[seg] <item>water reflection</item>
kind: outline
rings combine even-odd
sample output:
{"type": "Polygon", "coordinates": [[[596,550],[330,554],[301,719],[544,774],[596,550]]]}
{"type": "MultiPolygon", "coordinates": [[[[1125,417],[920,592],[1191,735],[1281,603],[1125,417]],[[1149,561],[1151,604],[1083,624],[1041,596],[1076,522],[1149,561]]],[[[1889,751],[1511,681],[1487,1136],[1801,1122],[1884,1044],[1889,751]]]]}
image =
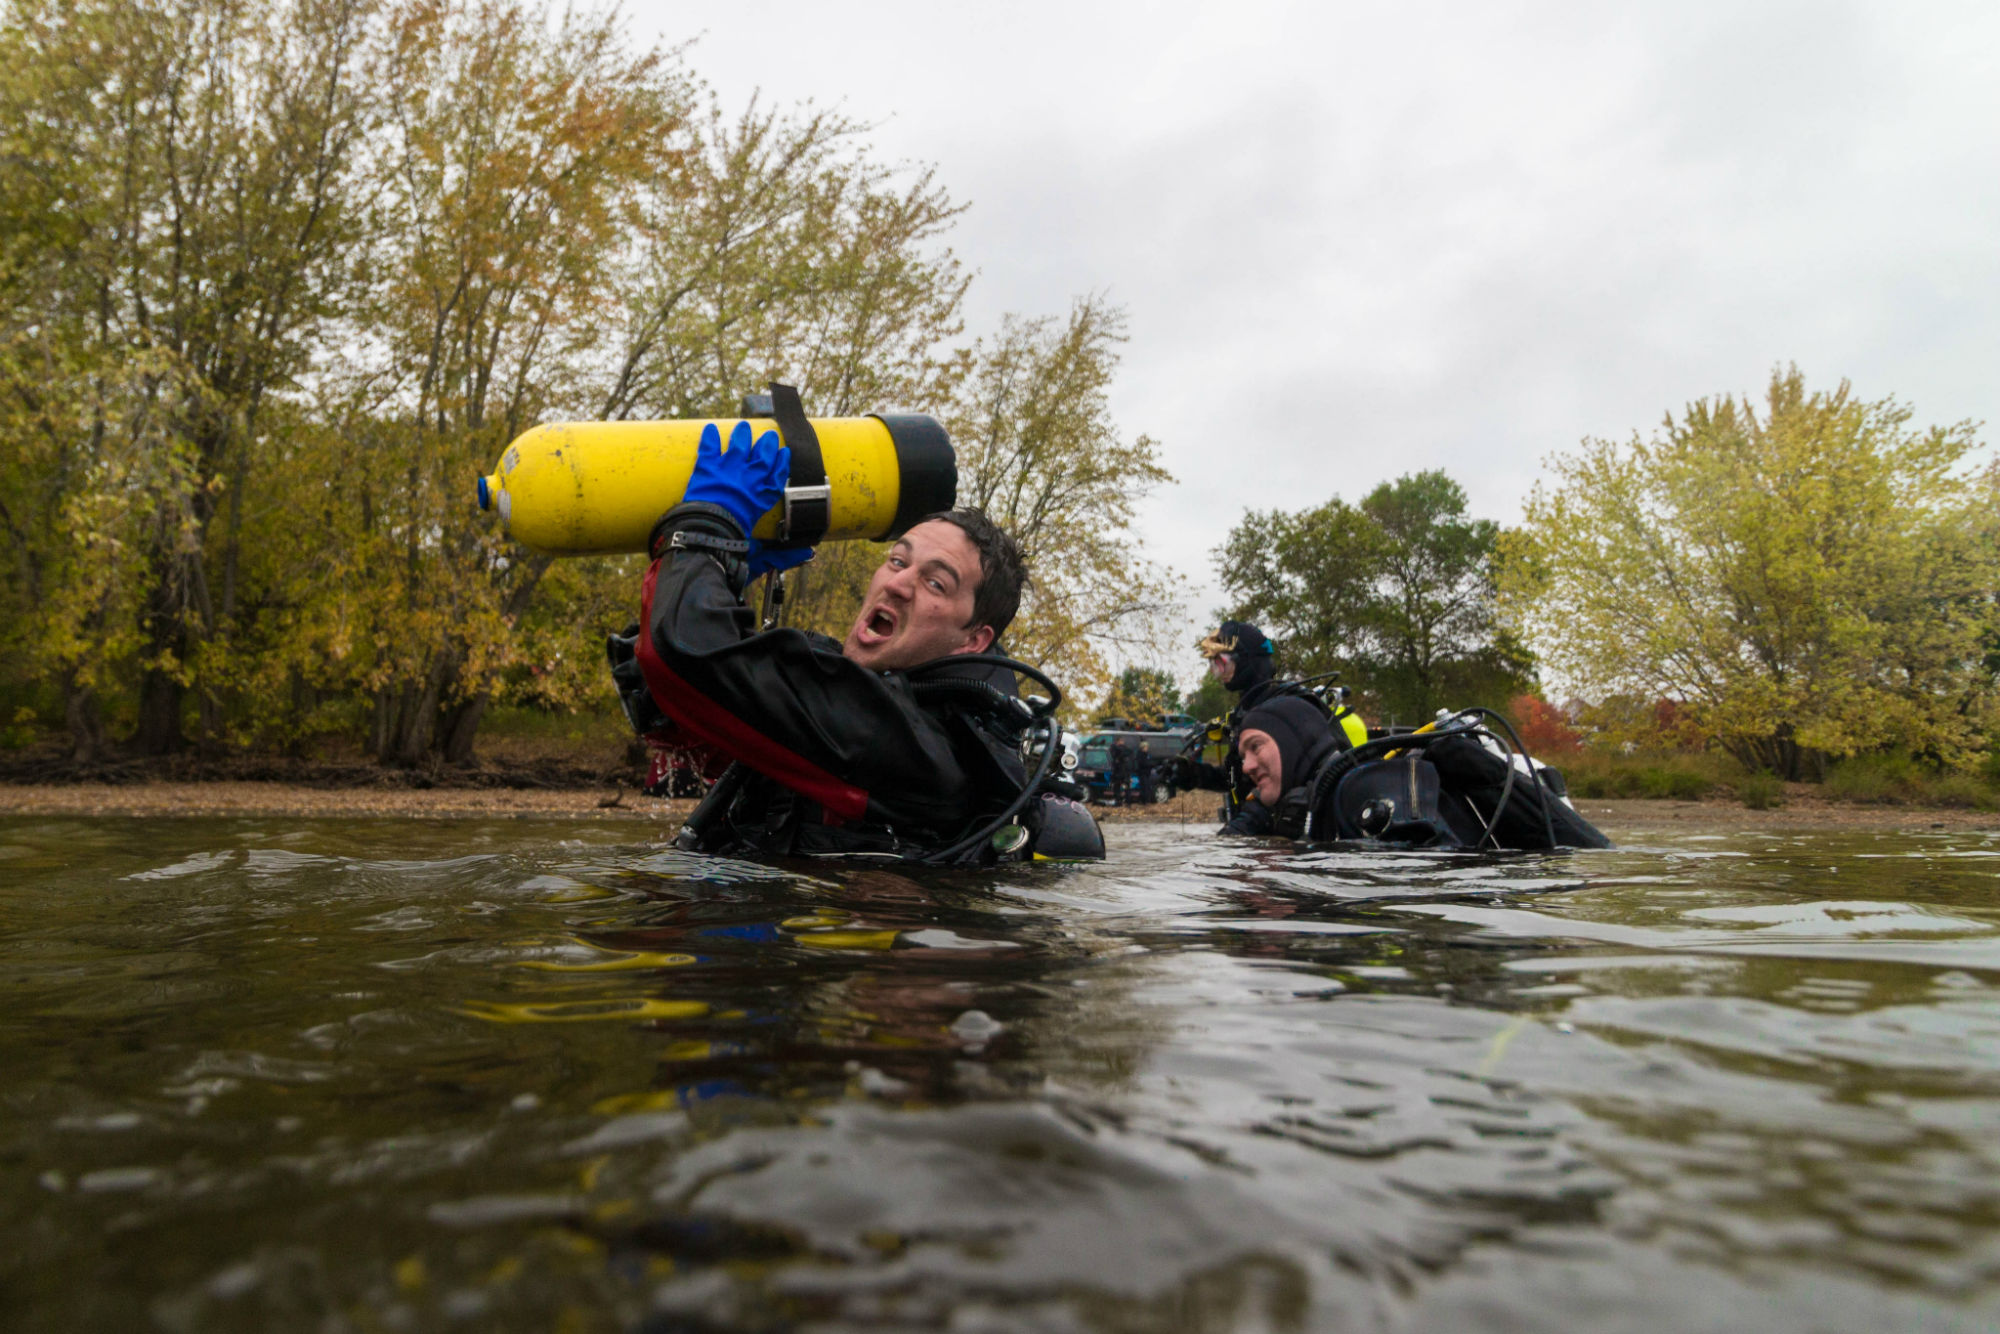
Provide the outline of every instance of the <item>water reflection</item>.
{"type": "Polygon", "coordinates": [[[1483,858],[1288,851],[1125,825],[1103,867],[1014,869],[998,875],[692,858],[568,824],[37,823],[0,821],[8,1188],[0,1196],[0,1276],[11,1327],[768,1329],[1735,1328],[1981,1327],[1994,1316],[2000,1260],[2000,843],[1983,835],[1687,838],[1599,854],[1483,858]]]}

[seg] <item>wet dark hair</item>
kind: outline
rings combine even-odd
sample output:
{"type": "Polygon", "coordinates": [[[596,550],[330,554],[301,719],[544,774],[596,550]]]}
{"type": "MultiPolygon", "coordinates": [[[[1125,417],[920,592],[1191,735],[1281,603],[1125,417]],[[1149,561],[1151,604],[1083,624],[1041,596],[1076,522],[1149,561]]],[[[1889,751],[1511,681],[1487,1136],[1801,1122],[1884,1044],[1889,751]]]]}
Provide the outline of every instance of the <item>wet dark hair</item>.
{"type": "Polygon", "coordinates": [[[967,624],[968,629],[983,625],[992,626],[996,640],[1008,628],[1017,613],[1021,596],[1030,579],[1025,559],[1016,541],[979,508],[963,508],[929,514],[918,522],[942,521],[957,527],[978,551],[981,565],[981,578],[975,590],[971,619],[967,624]]]}

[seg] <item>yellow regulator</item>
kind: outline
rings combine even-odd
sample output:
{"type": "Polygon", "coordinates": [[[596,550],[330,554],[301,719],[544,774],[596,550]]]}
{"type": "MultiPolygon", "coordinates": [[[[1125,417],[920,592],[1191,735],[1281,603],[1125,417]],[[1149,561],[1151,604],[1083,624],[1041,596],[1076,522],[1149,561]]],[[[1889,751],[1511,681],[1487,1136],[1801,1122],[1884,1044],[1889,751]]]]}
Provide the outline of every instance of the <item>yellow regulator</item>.
{"type": "MultiPolygon", "coordinates": [[[[713,423],[726,441],[739,419],[549,423],[523,433],[505,450],[494,473],[478,481],[479,508],[497,512],[507,535],[532,550],[553,556],[643,551],[659,517],[682,500],[693,470],[703,429],[713,423]]],[[[956,457],[945,430],[933,418],[918,413],[807,419],[795,390],[774,383],[768,406],[752,397],[745,408],[769,414],[743,417],[758,434],[775,426],[792,455],[786,498],[759,519],[752,535],[767,542],[805,546],[827,540],[897,537],[926,515],[953,507],[956,490],[956,457]]]]}

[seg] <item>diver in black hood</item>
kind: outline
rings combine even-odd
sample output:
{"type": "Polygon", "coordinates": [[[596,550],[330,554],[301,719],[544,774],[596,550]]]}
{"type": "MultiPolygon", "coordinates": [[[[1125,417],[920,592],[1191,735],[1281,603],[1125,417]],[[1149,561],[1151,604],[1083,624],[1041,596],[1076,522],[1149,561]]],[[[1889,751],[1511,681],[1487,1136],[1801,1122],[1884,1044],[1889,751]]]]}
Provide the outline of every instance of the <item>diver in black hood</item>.
{"type": "Polygon", "coordinates": [[[1198,644],[1197,649],[1210,663],[1210,670],[1229,691],[1242,697],[1239,709],[1254,708],[1269,691],[1274,681],[1274,644],[1256,625],[1230,619],[1198,644]]]}
{"type": "Polygon", "coordinates": [[[1225,832],[1267,832],[1265,827],[1237,828],[1238,820],[1246,818],[1251,826],[1267,826],[1270,810],[1248,811],[1258,801],[1241,765],[1240,730],[1245,714],[1276,698],[1295,698],[1321,719],[1322,728],[1329,731],[1329,746],[1343,750],[1368,740],[1366,725],[1352,709],[1337,702],[1332,709],[1298,683],[1276,678],[1273,643],[1254,623],[1230,619],[1198,643],[1197,650],[1208,660],[1211,673],[1229,690],[1242,698],[1224,722],[1229,747],[1221,765],[1207,763],[1190,754],[1175,759],[1172,773],[1175,786],[1225,792],[1225,832]]]}
{"type": "Polygon", "coordinates": [[[1323,714],[1307,699],[1282,694],[1244,712],[1238,733],[1242,770],[1255,795],[1225,826],[1222,833],[1277,836],[1314,841],[1362,839],[1411,848],[1540,850],[1610,847],[1609,840],[1567,801],[1561,775],[1529,757],[1511,723],[1479,707],[1450,715],[1423,731],[1378,739],[1355,747],[1338,746],[1323,714]]]}
{"type": "Polygon", "coordinates": [[[1245,802],[1220,831],[1226,834],[1299,836],[1305,829],[1309,783],[1325,759],[1346,746],[1337,744],[1326,714],[1312,700],[1283,694],[1243,711],[1236,736],[1242,774],[1251,787],[1254,799],[1245,802]]]}
{"type": "Polygon", "coordinates": [[[1238,734],[1242,769],[1255,794],[1221,831],[1228,834],[1271,835],[1314,841],[1363,839],[1412,849],[1540,849],[1609,847],[1609,841],[1567,801],[1561,775],[1528,757],[1513,726],[1494,712],[1476,708],[1446,717],[1423,731],[1378,739],[1353,748],[1337,745],[1323,715],[1308,699],[1281,695],[1243,713],[1238,734]]]}

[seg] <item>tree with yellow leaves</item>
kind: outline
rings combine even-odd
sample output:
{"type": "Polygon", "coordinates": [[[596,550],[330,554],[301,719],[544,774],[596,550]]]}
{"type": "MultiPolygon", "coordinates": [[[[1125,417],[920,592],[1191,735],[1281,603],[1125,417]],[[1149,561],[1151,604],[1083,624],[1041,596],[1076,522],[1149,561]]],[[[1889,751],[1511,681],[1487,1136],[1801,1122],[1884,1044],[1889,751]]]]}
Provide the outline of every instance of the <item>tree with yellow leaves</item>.
{"type": "Polygon", "coordinates": [[[1815,773],[1828,758],[1881,749],[1906,749],[1959,765],[1981,749],[1995,721],[1996,602],[2000,597],[1994,473],[1974,474],[1981,448],[1969,424],[1913,430],[1910,410],[1890,399],[1864,403],[1843,383],[1831,392],[1811,392],[1795,366],[1773,373],[1763,405],[1727,396],[1695,402],[1650,439],[1591,441],[1549,463],[1553,477],[1531,496],[1522,528],[1503,536],[1505,607],[1542,661],[1579,693],[1679,701],[1687,724],[1749,766],[1796,779],[1815,773]]]}

